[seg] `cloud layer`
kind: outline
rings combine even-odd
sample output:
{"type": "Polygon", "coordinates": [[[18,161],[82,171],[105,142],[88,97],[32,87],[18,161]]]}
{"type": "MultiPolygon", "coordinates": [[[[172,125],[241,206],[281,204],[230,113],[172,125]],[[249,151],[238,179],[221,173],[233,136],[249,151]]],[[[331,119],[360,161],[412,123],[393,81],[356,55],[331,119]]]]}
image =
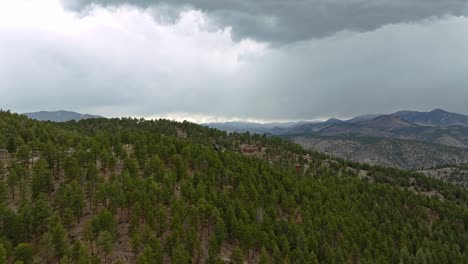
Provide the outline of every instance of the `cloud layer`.
{"type": "Polygon", "coordinates": [[[177,0],[173,1],[153,0],[62,0],[68,7],[82,10],[91,5],[115,6],[123,3],[130,4],[146,8],[153,6],[170,6],[177,9],[190,7],[204,11],[222,26],[232,26],[234,34],[238,38],[248,37],[278,43],[288,43],[296,41],[327,36],[344,30],[361,31],[373,30],[387,24],[412,22],[431,17],[442,17],[448,15],[458,16],[467,13],[467,0],[331,0],[224,0],[220,1],[206,0],[177,0]]]}
{"type": "MultiPolygon", "coordinates": [[[[331,30],[321,39],[314,33],[280,45],[256,34],[241,34],[241,39],[233,35],[234,25],[220,23],[214,7],[203,6],[203,1],[193,2],[199,9],[189,8],[175,9],[162,4],[144,8],[127,5],[88,5],[80,12],[74,12],[70,1],[66,8],[57,0],[39,1],[18,0],[0,3],[0,107],[22,112],[28,111],[66,109],[110,116],[126,116],[165,117],[198,121],[216,121],[234,119],[263,120],[293,120],[351,116],[364,113],[387,112],[404,109],[427,110],[437,107],[468,114],[465,100],[468,96],[468,34],[468,17],[450,15],[411,22],[372,26],[370,31],[351,31],[341,26],[336,34],[331,30]]],[[[250,5],[239,1],[224,6],[226,10],[239,10],[250,5]]],[[[251,5],[248,10],[259,10],[266,0],[251,5]]],[[[451,6],[456,7],[459,1],[445,1],[451,6]]],[[[355,0],[352,4],[367,2],[355,0]]],[[[343,1],[330,1],[338,5],[343,1]]],[[[456,10],[448,8],[446,14],[456,10]]],[[[388,1],[377,1],[383,5],[388,1]]]]}
{"type": "MultiPolygon", "coordinates": [[[[15,15],[8,16],[10,10],[3,8],[5,14],[0,14],[0,57],[4,58],[0,63],[1,88],[2,102],[13,109],[46,108],[88,109],[111,114],[118,108],[120,114],[147,114],[156,111],[175,111],[181,109],[190,109],[216,98],[228,95],[231,91],[226,91],[222,84],[232,76],[243,63],[264,52],[265,45],[248,40],[233,42],[229,29],[207,30],[210,26],[204,14],[198,11],[183,11],[175,24],[168,25],[156,23],[148,12],[129,7],[107,9],[98,7],[93,9],[85,16],[78,16],[61,8],[57,1],[47,0],[48,7],[41,3],[43,11],[37,13],[26,22],[15,15]]],[[[27,6],[18,5],[9,7],[20,9],[27,6]]],[[[28,10],[35,8],[28,3],[28,10]]]]}

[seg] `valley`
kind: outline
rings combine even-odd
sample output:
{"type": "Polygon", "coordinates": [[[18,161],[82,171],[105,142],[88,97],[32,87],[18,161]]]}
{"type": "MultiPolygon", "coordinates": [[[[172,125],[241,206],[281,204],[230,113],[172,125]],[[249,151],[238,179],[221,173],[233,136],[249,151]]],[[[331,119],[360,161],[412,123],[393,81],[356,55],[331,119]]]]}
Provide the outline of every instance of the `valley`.
{"type": "Polygon", "coordinates": [[[231,131],[239,130],[282,137],[297,143],[309,149],[323,152],[340,158],[380,165],[408,169],[420,169],[449,164],[462,164],[468,162],[468,116],[444,111],[439,109],[428,112],[401,111],[386,115],[380,114],[372,114],[360,116],[347,120],[341,120],[333,118],[323,122],[298,122],[279,125],[267,124],[251,124],[247,126],[237,123],[229,123],[207,124],[210,126],[231,131]]]}

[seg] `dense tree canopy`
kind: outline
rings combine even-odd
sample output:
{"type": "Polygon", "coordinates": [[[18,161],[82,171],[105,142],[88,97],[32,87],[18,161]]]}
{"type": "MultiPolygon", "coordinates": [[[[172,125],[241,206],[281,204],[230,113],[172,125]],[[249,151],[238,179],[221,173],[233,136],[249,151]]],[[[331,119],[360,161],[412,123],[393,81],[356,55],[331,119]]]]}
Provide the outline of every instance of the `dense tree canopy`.
{"type": "Polygon", "coordinates": [[[416,173],[350,162],[307,151],[296,145],[281,139],[258,135],[228,133],[186,122],[180,123],[165,120],[121,119],[95,119],[64,123],[38,122],[7,112],[0,112],[0,146],[8,155],[0,160],[0,260],[48,263],[222,263],[229,261],[233,263],[364,263],[468,263],[468,231],[467,192],[460,188],[416,173]],[[245,144],[257,146],[258,154],[244,156],[239,149],[245,144]]]}

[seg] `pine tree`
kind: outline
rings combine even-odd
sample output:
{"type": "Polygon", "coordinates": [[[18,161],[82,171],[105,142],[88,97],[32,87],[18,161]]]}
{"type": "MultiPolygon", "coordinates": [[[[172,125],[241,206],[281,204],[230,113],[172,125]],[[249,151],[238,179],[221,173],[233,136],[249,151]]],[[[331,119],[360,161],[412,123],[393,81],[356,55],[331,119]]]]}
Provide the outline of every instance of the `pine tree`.
{"type": "Polygon", "coordinates": [[[133,251],[135,255],[135,259],[140,253],[141,249],[143,245],[141,236],[140,235],[138,232],[134,232],[130,239],[130,243],[133,251]]]}
{"type": "Polygon", "coordinates": [[[414,260],[414,263],[417,264],[427,264],[427,262],[426,258],[425,253],[421,247],[416,253],[414,260]]]}
{"type": "Polygon", "coordinates": [[[259,259],[259,264],[267,264],[271,263],[270,257],[267,252],[265,248],[263,247],[262,247],[259,259]]]}
{"type": "Polygon", "coordinates": [[[50,263],[50,261],[55,255],[53,242],[51,232],[47,232],[42,235],[42,236],[39,242],[39,253],[41,260],[41,262],[46,263],[50,263]]]}
{"type": "Polygon", "coordinates": [[[52,190],[52,179],[51,174],[48,168],[46,161],[42,159],[40,159],[36,164],[33,169],[32,180],[31,186],[33,198],[37,197],[40,193],[47,193],[50,197],[52,190]]]}
{"type": "Polygon", "coordinates": [[[7,183],[9,190],[10,188],[11,195],[13,200],[15,200],[15,191],[20,179],[20,176],[15,168],[16,168],[16,166],[12,166],[9,171],[7,179],[7,183]]]}
{"type": "Polygon", "coordinates": [[[157,257],[156,255],[153,251],[151,247],[147,246],[143,251],[142,253],[138,255],[136,262],[138,264],[152,264],[158,262],[156,261],[157,257]]]}
{"type": "Polygon", "coordinates": [[[81,188],[76,181],[73,181],[70,186],[70,202],[70,210],[71,208],[74,214],[77,219],[78,223],[80,223],[80,218],[82,214],[82,212],[85,207],[85,202],[83,193],[81,188]]]}
{"type": "Polygon", "coordinates": [[[312,250],[311,253],[310,252],[308,263],[313,264],[318,264],[319,262],[316,255],[312,250]]]}
{"type": "Polygon", "coordinates": [[[17,245],[14,250],[15,261],[21,261],[25,264],[28,264],[33,263],[33,249],[31,245],[27,243],[21,243],[17,245]]]}
{"type": "Polygon", "coordinates": [[[411,264],[412,262],[412,257],[409,252],[406,246],[405,246],[401,249],[400,254],[400,263],[403,264],[411,264]]]}
{"type": "Polygon", "coordinates": [[[101,247],[105,255],[105,263],[107,263],[109,253],[112,251],[114,244],[114,239],[112,235],[109,231],[105,230],[101,232],[100,232],[97,243],[98,243],[98,246],[101,247]]]}
{"type": "Polygon", "coordinates": [[[91,254],[94,255],[94,250],[93,243],[95,240],[96,239],[92,224],[91,222],[88,222],[84,224],[84,225],[82,233],[83,235],[83,239],[87,242],[88,242],[91,249],[91,254]]]}
{"type": "Polygon", "coordinates": [[[242,264],[244,260],[244,258],[242,250],[239,246],[236,246],[233,251],[231,255],[230,260],[232,264],[242,264]]]}
{"type": "Polygon", "coordinates": [[[66,208],[63,213],[62,221],[66,228],[67,228],[68,232],[68,237],[72,236],[71,235],[71,228],[73,223],[74,217],[74,213],[72,209],[68,208],[66,208]]]}
{"type": "Polygon", "coordinates": [[[0,180],[0,205],[5,204],[3,203],[7,202],[8,196],[8,189],[4,181],[0,180]]]}
{"type": "Polygon", "coordinates": [[[71,182],[75,180],[80,182],[81,178],[81,169],[78,162],[76,158],[72,157],[65,157],[63,168],[65,173],[65,178],[67,182],[71,182]]]}
{"type": "Polygon", "coordinates": [[[91,256],[88,251],[86,247],[85,247],[78,241],[77,241],[73,244],[72,253],[72,257],[71,259],[72,263],[81,264],[87,264],[91,263],[91,256]]]}
{"type": "Polygon", "coordinates": [[[173,250],[172,255],[172,263],[175,264],[185,264],[189,263],[190,259],[189,253],[188,252],[182,244],[178,243],[173,250]]]}
{"type": "Polygon", "coordinates": [[[18,160],[24,165],[28,165],[30,161],[30,148],[26,145],[24,145],[17,149],[16,156],[17,160],[18,160]]]}
{"type": "Polygon", "coordinates": [[[52,225],[50,229],[52,239],[52,243],[54,246],[55,255],[58,261],[60,262],[63,256],[67,254],[69,247],[68,241],[66,237],[66,233],[62,225],[58,220],[57,218],[52,221],[51,222],[51,226],[52,225]]]}
{"type": "Polygon", "coordinates": [[[3,178],[5,174],[5,165],[3,161],[1,159],[0,161],[0,180],[3,180],[3,178]]]}
{"type": "Polygon", "coordinates": [[[7,264],[7,257],[5,247],[0,242],[0,264],[7,264]]]}
{"type": "Polygon", "coordinates": [[[16,138],[14,136],[10,136],[8,139],[7,146],[7,151],[11,154],[16,153],[17,149],[17,147],[16,138]]]}
{"type": "Polygon", "coordinates": [[[44,194],[38,196],[34,202],[33,211],[32,210],[33,220],[33,226],[35,230],[36,233],[43,234],[46,230],[47,223],[52,211],[47,201],[47,199],[44,194]]]}

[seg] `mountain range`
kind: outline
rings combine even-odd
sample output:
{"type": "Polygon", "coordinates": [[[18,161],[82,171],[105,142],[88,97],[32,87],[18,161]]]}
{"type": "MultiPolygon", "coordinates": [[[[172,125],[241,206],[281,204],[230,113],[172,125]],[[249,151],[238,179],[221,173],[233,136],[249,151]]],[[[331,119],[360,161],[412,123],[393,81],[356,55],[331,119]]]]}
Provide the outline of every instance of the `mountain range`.
{"type": "Polygon", "coordinates": [[[69,111],[60,110],[58,111],[41,111],[37,112],[23,113],[23,115],[25,115],[32,119],[42,121],[65,122],[73,120],[77,121],[85,119],[99,118],[103,118],[102,116],[86,114],[83,114],[75,112],[69,111]]]}
{"type": "Polygon", "coordinates": [[[468,116],[436,109],[429,112],[407,111],[400,111],[389,114],[371,114],[359,116],[348,120],[343,120],[332,118],[322,122],[308,122],[284,123],[279,125],[267,124],[243,123],[229,123],[205,124],[211,127],[229,131],[248,131],[252,133],[262,133],[279,136],[290,140],[310,149],[321,151],[337,157],[387,166],[403,168],[427,168],[435,165],[468,163],[468,116]]]}
{"type": "MultiPolygon", "coordinates": [[[[203,125],[231,132],[248,132],[281,137],[299,144],[306,148],[318,151],[341,158],[378,165],[408,169],[424,169],[444,165],[455,165],[468,163],[468,115],[448,112],[440,109],[436,109],[429,112],[407,111],[400,111],[389,114],[370,114],[358,116],[347,120],[332,118],[322,122],[310,122],[306,121],[265,123],[242,122],[209,123],[203,125]]],[[[102,116],[59,110],[61,111],[43,111],[23,114],[30,118],[43,121],[65,122],[72,120],[80,120],[94,118],[102,118],[102,116]]]]}

